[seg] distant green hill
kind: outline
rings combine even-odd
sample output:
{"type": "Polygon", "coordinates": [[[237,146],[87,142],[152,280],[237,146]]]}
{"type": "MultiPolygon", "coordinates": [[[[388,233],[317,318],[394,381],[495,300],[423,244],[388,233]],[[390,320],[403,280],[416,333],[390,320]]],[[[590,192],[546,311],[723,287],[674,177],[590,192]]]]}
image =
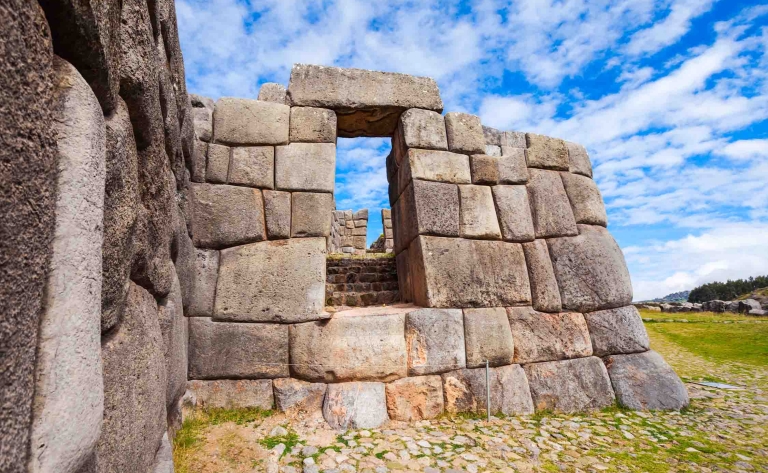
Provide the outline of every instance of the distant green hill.
{"type": "Polygon", "coordinates": [[[721,282],[714,282],[702,285],[690,291],[688,298],[689,303],[704,302],[712,300],[724,300],[729,301],[734,300],[757,289],[768,287],[768,276],[759,276],[757,277],[751,277],[747,279],[729,280],[725,283],[721,282]]]}

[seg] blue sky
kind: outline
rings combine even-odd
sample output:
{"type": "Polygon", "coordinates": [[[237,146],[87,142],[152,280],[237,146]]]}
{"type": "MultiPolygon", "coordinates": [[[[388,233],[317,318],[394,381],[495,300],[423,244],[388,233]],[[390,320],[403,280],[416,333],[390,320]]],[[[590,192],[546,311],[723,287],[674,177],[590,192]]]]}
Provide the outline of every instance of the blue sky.
{"type": "MultiPolygon", "coordinates": [[[[299,62],[390,71],[429,76],[438,80],[446,111],[464,111],[480,115],[484,124],[507,130],[538,132],[582,143],[590,152],[598,185],[606,201],[610,228],[626,255],[637,300],[656,297],[714,280],[768,274],[768,4],[733,0],[617,0],[425,1],[310,0],[304,1],[176,0],[179,27],[189,91],[217,98],[221,96],[256,97],[262,82],[288,83],[291,64],[299,62]]],[[[370,208],[369,241],[382,231],[378,209],[388,204],[384,160],[389,148],[389,140],[340,140],[337,161],[337,208],[370,208]]]]}

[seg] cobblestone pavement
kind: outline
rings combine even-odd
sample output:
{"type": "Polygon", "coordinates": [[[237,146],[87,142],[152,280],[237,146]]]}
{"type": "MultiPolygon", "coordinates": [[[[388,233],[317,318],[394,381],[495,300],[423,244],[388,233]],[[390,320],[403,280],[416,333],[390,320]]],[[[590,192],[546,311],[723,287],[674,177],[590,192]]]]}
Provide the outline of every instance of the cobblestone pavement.
{"type": "Polygon", "coordinates": [[[613,471],[662,472],[768,472],[768,395],[766,369],[736,365],[714,365],[663,340],[654,340],[655,346],[685,379],[692,399],[692,407],[684,412],[632,412],[613,409],[584,415],[538,414],[534,416],[495,418],[488,422],[480,419],[448,417],[409,425],[393,423],[381,429],[340,433],[329,430],[321,419],[288,419],[281,415],[274,415],[254,424],[238,425],[229,423],[207,430],[205,453],[190,471],[214,471],[286,473],[400,472],[450,473],[558,471],[589,472],[613,471]],[[744,386],[738,390],[713,389],[690,382],[705,375],[714,379],[744,386]]]}

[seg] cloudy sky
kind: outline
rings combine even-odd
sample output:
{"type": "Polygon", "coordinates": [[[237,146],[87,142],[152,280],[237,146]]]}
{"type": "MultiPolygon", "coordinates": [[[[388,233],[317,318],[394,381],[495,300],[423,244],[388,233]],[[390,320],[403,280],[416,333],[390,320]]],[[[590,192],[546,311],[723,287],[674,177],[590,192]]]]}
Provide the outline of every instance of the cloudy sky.
{"type": "MultiPolygon", "coordinates": [[[[633,281],[636,300],[656,297],[714,280],[768,274],[768,3],[750,0],[638,0],[403,1],[373,2],[366,0],[177,0],[176,4],[189,90],[216,98],[222,96],[255,97],[262,82],[288,83],[291,65],[298,62],[392,71],[429,76],[438,80],[446,110],[480,114],[484,124],[502,129],[543,133],[582,143],[588,148],[608,210],[609,226],[625,253],[633,281]]],[[[388,206],[384,159],[389,149],[389,140],[340,140],[337,167],[337,207],[372,209],[370,241],[381,232],[377,209],[388,206]]]]}

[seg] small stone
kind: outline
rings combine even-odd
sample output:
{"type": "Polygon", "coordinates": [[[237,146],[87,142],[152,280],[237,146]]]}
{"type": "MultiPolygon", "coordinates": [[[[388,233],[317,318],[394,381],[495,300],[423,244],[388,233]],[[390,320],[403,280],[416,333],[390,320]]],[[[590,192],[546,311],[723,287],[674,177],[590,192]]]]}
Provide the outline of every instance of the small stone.
{"type": "MultiPolygon", "coordinates": [[[[327,386],[322,383],[310,383],[292,378],[281,378],[275,380],[273,384],[274,388],[275,403],[278,410],[291,413],[298,412],[310,413],[317,412],[321,410],[327,386]]],[[[314,454],[314,452],[308,454],[303,452],[304,456],[309,456],[314,454]]],[[[304,447],[306,449],[315,447],[304,447]]]]}
{"type": "Polygon", "coordinates": [[[263,192],[264,200],[266,231],[268,239],[286,239],[291,237],[291,193],[282,191],[264,190],[263,192]]]}
{"type": "Polygon", "coordinates": [[[570,142],[565,142],[568,149],[569,159],[569,170],[571,173],[578,174],[591,178],[592,176],[592,166],[587,152],[585,148],[578,144],[570,142]]]}
{"type": "MultiPolygon", "coordinates": [[[[272,436],[280,437],[288,435],[288,430],[281,426],[276,426],[270,431],[269,435],[272,436]]],[[[279,444],[282,445],[282,448],[284,452],[285,446],[284,444],[279,444]]]]}
{"type": "Polygon", "coordinates": [[[478,116],[457,112],[450,112],[445,115],[445,119],[448,147],[449,151],[466,154],[482,154],[485,150],[485,139],[480,119],[478,116]]]}
{"type": "Polygon", "coordinates": [[[275,103],[287,105],[286,92],[286,88],[282,84],[276,83],[264,83],[260,88],[258,96],[259,101],[273,102],[275,103]]]}
{"type": "Polygon", "coordinates": [[[569,159],[568,150],[563,140],[541,135],[530,133],[526,133],[526,138],[528,167],[535,168],[561,170],[569,170],[569,159]]]}
{"type": "Polygon", "coordinates": [[[511,155],[498,156],[478,155],[473,155],[470,160],[471,166],[473,184],[497,185],[498,184],[524,184],[528,181],[529,173],[526,165],[524,149],[514,149],[511,155]]]}

